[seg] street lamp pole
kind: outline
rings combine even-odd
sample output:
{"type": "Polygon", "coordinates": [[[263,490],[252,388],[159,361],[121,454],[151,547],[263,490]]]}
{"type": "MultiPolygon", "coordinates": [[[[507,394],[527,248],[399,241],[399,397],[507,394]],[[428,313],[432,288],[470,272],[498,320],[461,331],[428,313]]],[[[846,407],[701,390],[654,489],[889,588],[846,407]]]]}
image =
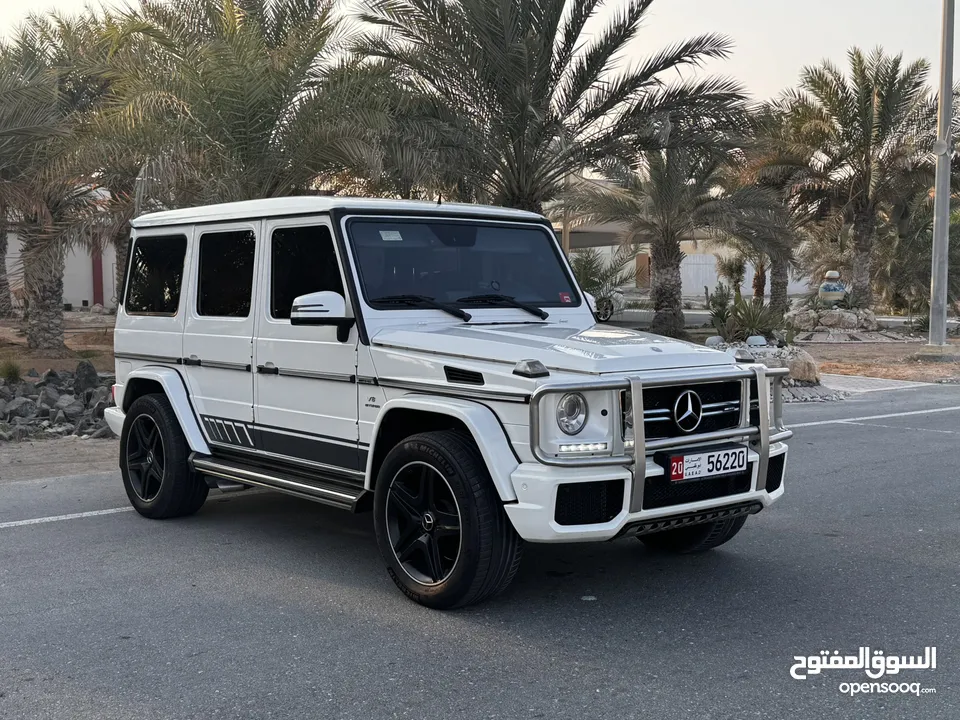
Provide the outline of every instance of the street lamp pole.
{"type": "Polygon", "coordinates": [[[938,134],[934,148],[936,155],[936,178],[935,191],[929,341],[930,346],[946,346],[946,319],[950,213],[952,140],[951,136],[953,75],[955,0],[944,0],[941,55],[941,78],[939,102],[938,134]]]}

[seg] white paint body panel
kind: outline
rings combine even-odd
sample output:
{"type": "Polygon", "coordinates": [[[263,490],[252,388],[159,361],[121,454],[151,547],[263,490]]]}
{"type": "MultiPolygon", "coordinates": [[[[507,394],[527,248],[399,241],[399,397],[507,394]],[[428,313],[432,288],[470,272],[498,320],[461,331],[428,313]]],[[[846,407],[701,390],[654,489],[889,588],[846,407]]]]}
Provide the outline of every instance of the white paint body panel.
{"type": "MultiPolygon", "coordinates": [[[[115,392],[118,409],[127,409],[129,404],[124,397],[126,389],[133,380],[140,378],[157,382],[170,402],[192,451],[204,454],[210,454],[210,449],[201,430],[195,413],[191,405],[184,380],[175,368],[144,365],[126,374],[123,384],[119,376],[115,392]]],[[[113,430],[113,423],[118,423],[122,429],[123,419],[114,412],[108,420],[113,430]]]]}
{"type": "MultiPolygon", "coordinates": [[[[386,418],[391,411],[400,408],[447,415],[464,423],[476,442],[500,497],[506,503],[517,499],[511,480],[511,475],[519,465],[511,450],[508,442],[492,410],[478,403],[456,398],[437,398],[412,394],[389,400],[384,406],[380,414],[380,421],[386,418]]],[[[373,452],[368,459],[366,487],[372,490],[374,479],[372,475],[373,452]]],[[[373,434],[375,439],[380,422],[378,422],[373,434]]]]}
{"type": "MultiPolygon", "coordinates": [[[[221,225],[204,226],[196,230],[193,241],[194,249],[182,293],[181,306],[184,310],[185,322],[182,344],[182,356],[187,359],[200,359],[205,364],[201,366],[183,365],[183,371],[187,379],[194,408],[201,415],[247,423],[253,422],[253,380],[250,369],[254,328],[254,306],[257,290],[255,272],[250,311],[246,318],[202,316],[198,313],[197,295],[199,288],[200,245],[205,234],[236,231],[252,231],[256,239],[256,252],[261,244],[259,223],[229,223],[221,225]],[[246,367],[246,370],[216,366],[216,362],[246,367]]],[[[230,428],[225,431],[241,445],[249,444],[245,432],[230,428]]]]}

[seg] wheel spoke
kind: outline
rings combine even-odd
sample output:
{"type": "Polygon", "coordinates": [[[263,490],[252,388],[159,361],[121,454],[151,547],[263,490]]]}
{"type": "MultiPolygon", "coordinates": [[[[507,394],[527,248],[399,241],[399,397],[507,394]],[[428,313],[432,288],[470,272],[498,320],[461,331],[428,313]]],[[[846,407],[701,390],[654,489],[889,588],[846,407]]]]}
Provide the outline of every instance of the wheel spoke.
{"type": "Polygon", "coordinates": [[[418,550],[423,550],[424,535],[420,526],[411,526],[394,547],[398,560],[402,563],[408,562],[413,554],[418,550]]]}
{"type": "Polygon", "coordinates": [[[410,523],[419,526],[421,520],[422,512],[419,501],[419,498],[414,496],[406,487],[399,483],[394,483],[390,489],[390,501],[410,523]]]}
{"type": "Polygon", "coordinates": [[[162,482],[163,475],[162,470],[158,467],[156,463],[153,463],[147,471],[146,476],[154,480],[159,484],[162,482]]]}
{"type": "Polygon", "coordinates": [[[144,427],[144,423],[138,418],[133,427],[133,433],[136,439],[137,444],[140,451],[144,452],[149,451],[150,447],[148,435],[148,431],[144,427]]]}
{"type": "Polygon", "coordinates": [[[460,534],[460,519],[457,514],[438,510],[434,510],[433,515],[436,523],[434,533],[436,537],[442,537],[456,535],[460,534]]]}
{"type": "Polygon", "coordinates": [[[426,535],[423,539],[428,571],[432,581],[437,582],[441,580],[444,576],[439,546],[435,538],[426,535]]]}

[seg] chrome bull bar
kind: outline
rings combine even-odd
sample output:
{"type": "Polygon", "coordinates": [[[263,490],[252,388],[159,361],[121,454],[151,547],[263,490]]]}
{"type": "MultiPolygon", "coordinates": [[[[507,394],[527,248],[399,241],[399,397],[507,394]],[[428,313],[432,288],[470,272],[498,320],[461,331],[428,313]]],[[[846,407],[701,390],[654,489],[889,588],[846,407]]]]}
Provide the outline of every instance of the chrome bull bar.
{"type": "Polygon", "coordinates": [[[782,379],[790,372],[785,368],[768,368],[760,363],[749,367],[690,369],[652,373],[639,377],[608,379],[578,383],[549,383],[541,386],[531,395],[530,412],[531,449],[537,460],[544,465],[568,467],[586,467],[645,464],[647,455],[654,452],[733,439],[742,439],[749,442],[760,458],[757,476],[757,488],[764,487],[771,444],[789,439],[794,434],[783,424],[782,379]],[[549,395],[599,390],[630,391],[633,415],[633,448],[627,448],[624,442],[621,412],[614,412],[612,448],[610,454],[564,458],[548,454],[541,447],[541,402],[549,395]],[[706,383],[740,380],[742,384],[739,426],[719,431],[646,441],[643,405],[644,389],[669,386],[693,386],[706,383]],[[756,426],[750,423],[751,408],[750,379],[756,379],[759,416],[756,426]]]}

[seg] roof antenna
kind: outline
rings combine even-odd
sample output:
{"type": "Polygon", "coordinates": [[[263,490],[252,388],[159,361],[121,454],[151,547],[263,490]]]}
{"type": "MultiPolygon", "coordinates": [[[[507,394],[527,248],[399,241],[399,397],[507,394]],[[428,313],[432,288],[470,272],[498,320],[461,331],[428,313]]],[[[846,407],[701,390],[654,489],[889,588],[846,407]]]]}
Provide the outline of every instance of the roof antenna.
{"type": "Polygon", "coordinates": [[[438,193],[437,204],[439,207],[442,203],[442,193],[438,193]]]}

